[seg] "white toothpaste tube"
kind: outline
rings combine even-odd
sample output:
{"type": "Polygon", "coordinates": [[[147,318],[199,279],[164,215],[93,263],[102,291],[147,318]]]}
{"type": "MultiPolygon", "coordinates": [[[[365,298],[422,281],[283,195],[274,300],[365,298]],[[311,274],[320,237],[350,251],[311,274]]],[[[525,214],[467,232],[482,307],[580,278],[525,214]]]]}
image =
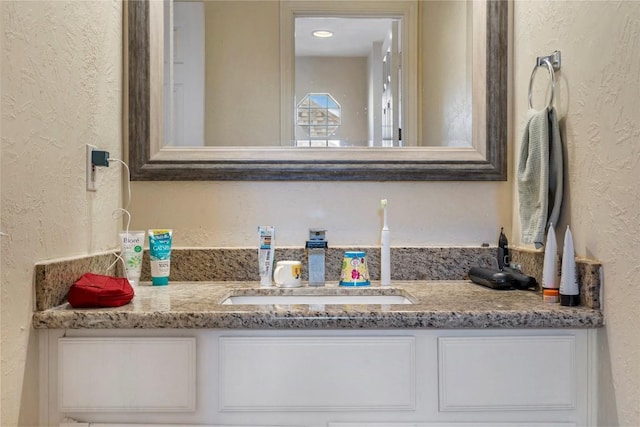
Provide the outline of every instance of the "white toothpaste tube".
{"type": "Polygon", "coordinates": [[[275,226],[258,226],[259,238],[259,242],[258,255],[259,265],[260,285],[263,287],[268,287],[272,286],[273,262],[274,258],[275,226]]]}

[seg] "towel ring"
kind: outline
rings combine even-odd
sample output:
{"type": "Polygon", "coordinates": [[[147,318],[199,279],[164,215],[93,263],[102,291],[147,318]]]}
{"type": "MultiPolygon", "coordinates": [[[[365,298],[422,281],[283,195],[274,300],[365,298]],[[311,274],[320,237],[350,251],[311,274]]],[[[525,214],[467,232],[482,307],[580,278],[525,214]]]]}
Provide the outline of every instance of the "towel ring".
{"type": "Polygon", "coordinates": [[[533,68],[529,84],[528,97],[529,109],[533,109],[532,102],[532,89],[534,77],[538,68],[543,65],[547,67],[550,75],[551,83],[551,94],[549,102],[547,108],[551,107],[553,103],[555,87],[555,76],[554,67],[550,60],[546,57],[540,59],[533,68]]]}

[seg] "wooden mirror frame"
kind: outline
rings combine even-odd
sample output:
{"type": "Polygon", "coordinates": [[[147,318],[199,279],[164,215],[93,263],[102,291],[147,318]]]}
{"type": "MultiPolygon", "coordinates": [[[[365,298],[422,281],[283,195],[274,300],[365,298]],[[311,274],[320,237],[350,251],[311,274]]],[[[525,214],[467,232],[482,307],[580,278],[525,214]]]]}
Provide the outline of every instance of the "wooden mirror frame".
{"type": "MultiPolygon", "coordinates": [[[[323,149],[318,158],[313,158],[314,150],[302,149],[296,153],[307,153],[299,159],[291,153],[278,159],[278,153],[293,152],[293,148],[274,148],[269,156],[247,155],[240,159],[231,157],[204,160],[196,157],[183,156],[182,160],[172,159],[171,155],[151,156],[151,78],[149,7],[148,0],[127,1],[126,23],[128,42],[127,66],[128,84],[128,159],[132,181],[192,181],[205,180],[228,181],[503,181],[507,179],[508,0],[487,0],[486,85],[486,145],[483,156],[472,149],[437,150],[425,151],[429,158],[420,159],[412,152],[402,158],[393,158],[391,150],[411,150],[407,148],[369,148],[367,154],[361,149],[339,148],[340,152],[323,149]],[[474,156],[461,156],[457,159],[448,159],[446,153],[473,150],[474,156]]],[[[229,147],[223,151],[239,150],[229,147]]]]}

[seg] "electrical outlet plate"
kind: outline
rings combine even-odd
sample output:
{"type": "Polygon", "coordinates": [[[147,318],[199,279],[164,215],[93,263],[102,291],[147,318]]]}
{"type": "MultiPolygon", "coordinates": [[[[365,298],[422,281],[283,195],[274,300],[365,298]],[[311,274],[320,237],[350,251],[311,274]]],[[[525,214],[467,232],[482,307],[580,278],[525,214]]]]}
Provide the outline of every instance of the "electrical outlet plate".
{"type": "Polygon", "coordinates": [[[95,172],[95,168],[92,164],[92,152],[98,148],[94,146],[86,143],[86,190],[94,192],[98,190],[97,189],[95,179],[96,174],[95,172]]]}

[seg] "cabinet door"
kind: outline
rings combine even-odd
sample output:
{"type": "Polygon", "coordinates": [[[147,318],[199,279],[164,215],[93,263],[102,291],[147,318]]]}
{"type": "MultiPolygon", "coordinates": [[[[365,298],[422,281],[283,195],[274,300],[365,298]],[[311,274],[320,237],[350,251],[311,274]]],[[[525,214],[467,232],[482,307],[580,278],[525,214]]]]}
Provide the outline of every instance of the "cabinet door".
{"type": "Polygon", "coordinates": [[[59,376],[58,389],[58,401],[62,412],[186,412],[195,410],[196,371],[195,366],[195,338],[60,338],[58,344],[58,372],[59,376]]]}
{"type": "Polygon", "coordinates": [[[224,337],[220,339],[220,410],[224,412],[261,411],[281,411],[285,412],[312,411],[409,411],[415,410],[415,337],[339,337],[224,337]]]}
{"type": "Polygon", "coordinates": [[[531,411],[572,410],[576,409],[576,371],[575,336],[490,336],[486,337],[440,337],[438,341],[439,355],[439,411],[494,411],[527,410],[531,411]]]}

